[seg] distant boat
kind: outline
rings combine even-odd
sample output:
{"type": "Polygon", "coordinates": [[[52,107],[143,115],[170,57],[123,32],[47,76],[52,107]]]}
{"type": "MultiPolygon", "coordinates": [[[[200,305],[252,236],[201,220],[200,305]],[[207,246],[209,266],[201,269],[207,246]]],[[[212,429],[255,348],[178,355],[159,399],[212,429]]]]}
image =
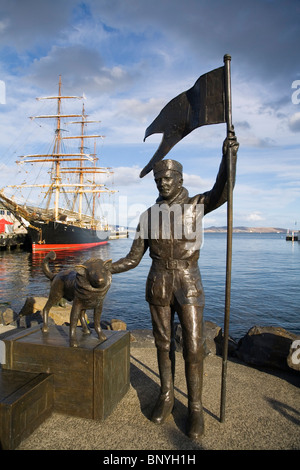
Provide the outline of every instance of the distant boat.
{"type": "Polygon", "coordinates": [[[299,237],[299,233],[297,232],[292,231],[291,233],[288,229],[286,236],[286,240],[289,241],[298,241],[300,240],[299,237]]]}
{"type": "Polygon", "coordinates": [[[26,226],[33,251],[66,250],[78,250],[108,243],[110,232],[106,222],[96,217],[96,204],[99,200],[102,193],[114,193],[96,180],[96,176],[101,173],[112,173],[109,168],[96,167],[96,139],[104,136],[98,135],[86,135],[84,131],[87,124],[100,121],[88,121],[83,104],[81,114],[63,114],[61,108],[62,100],[83,98],[74,96],[63,96],[61,92],[61,77],[59,77],[58,95],[38,99],[53,99],[57,101],[57,114],[37,116],[31,119],[42,118],[46,119],[51,118],[56,120],[54,144],[50,153],[46,154],[24,155],[17,163],[21,164],[26,163],[34,165],[47,163],[48,173],[48,181],[42,181],[38,174],[38,181],[33,184],[10,185],[0,190],[0,201],[26,226]],[[15,197],[6,195],[8,188],[17,188],[23,190],[35,188],[39,192],[43,188],[47,189],[40,205],[16,202],[15,197]],[[80,125],[80,132],[75,136],[65,135],[62,126],[62,119],[76,118],[79,120],[63,123],[80,125]],[[64,151],[64,144],[67,139],[79,140],[79,150],[64,151]],[[85,152],[85,139],[94,139],[94,150],[92,154],[85,152]],[[53,208],[49,206],[54,198],[53,208]]]}
{"type": "Polygon", "coordinates": [[[118,227],[120,228],[111,229],[111,233],[109,239],[111,240],[123,238],[128,238],[129,234],[128,229],[126,229],[123,227],[118,227]]]}

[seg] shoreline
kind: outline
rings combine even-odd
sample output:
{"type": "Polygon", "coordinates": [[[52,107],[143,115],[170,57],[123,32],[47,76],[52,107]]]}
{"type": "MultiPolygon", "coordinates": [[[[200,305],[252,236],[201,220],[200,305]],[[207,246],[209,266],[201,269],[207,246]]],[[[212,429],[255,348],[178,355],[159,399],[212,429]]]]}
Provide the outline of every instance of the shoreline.
{"type": "MultiPolygon", "coordinates": [[[[300,379],[300,336],[292,333],[282,328],[270,326],[262,327],[253,325],[243,337],[236,341],[229,336],[228,341],[228,360],[237,360],[247,366],[261,368],[272,371],[281,371],[293,374],[298,374],[300,379]]],[[[151,329],[127,329],[126,323],[119,319],[114,319],[109,322],[105,322],[101,324],[104,334],[106,330],[127,331],[130,333],[130,345],[132,349],[156,349],[153,334],[151,329]]],[[[212,355],[222,358],[223,354],[223,333],[222,328],[213,322],[209,321],[204,321],[205,358],[212,355]]],[[[21,317],[24,326],[8,325],[4,325],[0,323],[0,341],[5,338],[21,330],[42,325],[42,318],[39,312],[27,316],[31,318],[26,324],[26,316],[21,317]]],[[[182,332],[180,323],[175,322],[175,351],[182,354],[182,332]]],[[[56,323],[50,318],[52,326],[65,326],[69,327],[69,323],[65,322],[56,323]]],[[[94,333],[93,323],[89,323],[90,330],[94,333]]],[[[0,355],[0,366],[1,364],[1,353],[0,355]]],[[[58,310],[63,307],[57,307],[58,310]]],[[[78,329],[82,328],[78,325],[78,329]]]]}
{"type": "MultiPolygon", "coordinates": [[[[237,227],[233,227],[233,233],[249,233],[264,234],[262,233],[269,234],[275,234],[273,233],[282,234],[286,234],[287,230],[287,229],[282,228],[268,227],[253,227],[239,226],[235,226],[237,227]]],[[[204,233],[227,233],[227,227],[225,226],[220,227],[212,226],[210,227],[204,228],[204,233]]]]}
{"type": "MultiPolygon", "coordinates": [[[[155,425],[150,419],[152,409],[159,393],[159,373],[157,363],[156,350],[150,330],[131,330],[136,339],[130,343],[130,386],[128,391],[111,413],[104,421],[71,416],[63,413],[54,412],[17,446],[15,450],[94,450],[99,463],[108,452],[117,457],[124,449],[134,455],[139,451],[150,452],[163,451],[167,455],[184,452],[197,458],[200,450],[300,450],[300,404],[299,400],[300,374],[294,371],[249,366],[237,358],[228,357],[226,389],[226,414],[224,423],[220,421],[220,408],[222,359],[219,355],[209,354],[205,357],[202,401],[204,410],[205,430],[204,436],[198,441],[193,441],[186,436],[187,398],[183,356],[181,352],[176,351],[175,382],[175,406],[172,414],[163,425],[155,425]]],[[[7,328],[7,334],[14,332],[15,328],[7,328]]]]}

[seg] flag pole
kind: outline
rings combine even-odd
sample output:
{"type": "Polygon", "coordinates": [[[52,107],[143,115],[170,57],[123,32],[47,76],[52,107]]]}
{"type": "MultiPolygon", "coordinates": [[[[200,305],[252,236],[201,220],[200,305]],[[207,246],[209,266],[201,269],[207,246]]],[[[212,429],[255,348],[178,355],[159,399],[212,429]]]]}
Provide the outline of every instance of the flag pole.
{"type": "MultiPolygon", "coordinates": [[[[224,330],[223,346],[222,369],[221,399],[220,412],[220,421],[225,422],[225,411],[226,389],[227,368],[228,346],[229,329],[230,307],[231,281],[232,248],[233,202],[233,189],[232,166],[232,149],[228,144],[227,149],[227,242],[226,265],[226,276],[225,299],[224,330]]],[[[233,129],[232,122],[231,84],[231,71],[230,67],[231,63],[231,56],[227,54],[224,57],[225,94],[225,108],[227,128],[227,137],[229,137],[230,133],[233,129]]]]}

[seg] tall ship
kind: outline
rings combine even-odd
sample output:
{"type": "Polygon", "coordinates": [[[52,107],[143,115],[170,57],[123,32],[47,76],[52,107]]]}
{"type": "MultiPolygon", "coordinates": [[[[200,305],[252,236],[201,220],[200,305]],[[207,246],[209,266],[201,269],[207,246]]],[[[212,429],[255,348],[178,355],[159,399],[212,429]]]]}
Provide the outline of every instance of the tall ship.
{"type": "Polygon", "coordinates": [[[54,141],[50,153],[23,155],[16,163],[20,165],[31,164],[30,175],[36,172],[37,180],[33,183],[28,184],[25,180],[22,184],[9,185],[0,190],[0,199],[3,205],[15,215],[22,225],[26,226],[30,245],[33,252],[56,250],[77,250],[93,247],[107,243],[110,235],[110,231],[106,221],[102,218],[99,209],[99,204],[104,193],[112,193],[117,192],[107,188],[106,183],[100,182],[102,176],[112,174],[111,168],[97,167],[96,143],[98,139],[105,136],[85,132],[88,125],[101,121],[90,121],[85,113],[84,102],[80,114],[68,113],[64,114],[62,110],[62,103],[66,100],[84,99],[82,97],[62,95],[62,87],[61,78],[59,76],[58,95],[36,98],[40,100],[57,100],[56,113],[36,116],[30,119],[55,119],[54,141]],[[42,181],[40,171],[35,171],[39,165],[47,168],[47,181],[42,181]],[[19,196],[26,190],[31,190],[31,199],[22,201],[19,196]],[[77,125],[77,131],[72,135],[64,128],[68,125],[77,125]],[[86,152],[88,139],[94,150],[90,153],[86,152]],[[66,142],[72,142],[71,150],[66,150],[66,142]],[[78,144],[76,149],[74,141],[78,144]],[[76,119],[67,121],[69,118],[76,119]]]}

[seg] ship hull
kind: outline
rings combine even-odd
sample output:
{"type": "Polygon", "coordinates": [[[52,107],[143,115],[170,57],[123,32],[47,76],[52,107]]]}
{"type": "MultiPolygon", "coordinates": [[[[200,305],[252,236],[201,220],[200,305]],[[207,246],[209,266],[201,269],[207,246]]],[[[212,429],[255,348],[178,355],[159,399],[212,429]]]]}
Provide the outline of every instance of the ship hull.
{"type": "Polygon", "coordinates": [[[33,253],[39,251],[64,250],[79,250],[97,246],[107,244],[110,233],[109,231],[86,228],[76,226],[65,223],[50,221],[46,223],[36,221],[31,223],[27,229],[33,253]]]}

